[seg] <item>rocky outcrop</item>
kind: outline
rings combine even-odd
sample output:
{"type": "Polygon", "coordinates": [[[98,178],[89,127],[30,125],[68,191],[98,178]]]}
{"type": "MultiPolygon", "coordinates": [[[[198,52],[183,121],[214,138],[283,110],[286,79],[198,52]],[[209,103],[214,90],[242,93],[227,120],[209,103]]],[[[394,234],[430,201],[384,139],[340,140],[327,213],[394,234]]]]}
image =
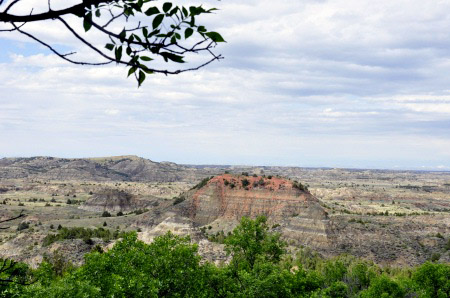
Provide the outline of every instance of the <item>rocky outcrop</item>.
{"type": "Polygon", "coordinates": [[[328,246],[332,232],[327,214],[320,205],[318,200],[313,196],[300,184],[294,181],[274,177],[270,179],[266,177],[241,176],[226,174],[211,178],[205,185],[186,194],[187,200],[177,206],[181,214],[189,218],[198,226],[209,225],[224,227],[229,223],[236,224],[243,216],[254,217],[261,215],[266,215],[270,223],[280,225],[282,234],[287,238],[300,244],[305,244],[316,247],[328,246]]]}
{"type": "MultiPolygon", "coordinates": [[[[302,190],[291,181],[286,179],[240,176],[227,174],[219,176],[213,177],[202,187],[191,193],[188,200],[183,204],[184,214],[200,225],[204,225],[218,219],[219,217],[229,219],[239,219],[243,216],[254,217],[258,215],[266,215],[270,220],[275,222],[283,220],[287,217],[292,217],[305,212],[305,209],[319,202],[317,199],[311,195],[308,191],[302,190]]],[[[327,216],[323,213],[318,216],[327,216]]]]}
{"type": "Polygon", "coordinates": [[[82,205],[79,208],[84,210],[98,212],[106,211],[111,212],[128,212],[136,210],[153,206],[159,201],[156,198],[152,200],[144,199],[140,199],[130,194],[123,191],[119,191],[114,189],[107,189],[103,191],[95,194],[82,205]]]}
{"type": "Polygon", "coordinates": [[[139,239],[147,243],[152,242],[155,237],[166,234],[169,230],[172,234],[180,236],[188,236],[194,242],[198,244],[198,253],[205,260],[212,262],[218,263],[227,261],[229,258],[225,252],[224,245],[212,242],[206,239],[204,234],[198,229],[190,219],[183,217],[177,216],[172,214],[156,226],[150,229],[146,229],[137,235],[139,239]]]}

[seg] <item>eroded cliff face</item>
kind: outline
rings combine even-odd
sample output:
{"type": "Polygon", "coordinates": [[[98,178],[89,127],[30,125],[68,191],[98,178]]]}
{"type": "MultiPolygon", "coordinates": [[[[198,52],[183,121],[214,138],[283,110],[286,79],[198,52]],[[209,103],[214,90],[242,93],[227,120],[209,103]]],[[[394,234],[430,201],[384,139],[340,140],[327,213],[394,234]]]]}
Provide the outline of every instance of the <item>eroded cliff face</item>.
{"type": "Polygon", "coordinates": [[[285,179],[275,178],[240,176],[227,174],[219,176],[213,177],[205,185],[191,194],[189,200],[185,205],[186,209],[185,214],[195,222],[201,225],[207,224],[219,218],[230,219],[239,219],[243,216],[255,217],[262,214],[267,216],[270,221],[276,222],[285,218],[295,216],[304,212],[310,205],[319,202],[309,192],[301,190],[294,186],[294,182],[285,179]]]}
{"type": "Polygon", "coordinates": [[[318,200],[312,195],[300,184],[290,180],[273,177],[272,178],[225,174],[211,178],[204,186],[192,191],[187,195],[188,199],[178,207],[183,216],[190,218],[196,225],[211,225],[215,229],[231,230],[243,216],[254,218],[259,215],[267,216],[269,223],[278,225],[282,234],[294,244],[303,244],[318,247],[324,247],[330,244],[332,230],[327,214],[320,205],[318,200]]]}
{"type": "Polygon", "coordinates": [[[128,212],[143,208],[151,207],[157,200],[140,199],[135,196],[123,191],[119,191],[114,189],[107,189],[95,194],[78,208],[89,211],[101,212],[103,211],[114,212],[128,212]]]}

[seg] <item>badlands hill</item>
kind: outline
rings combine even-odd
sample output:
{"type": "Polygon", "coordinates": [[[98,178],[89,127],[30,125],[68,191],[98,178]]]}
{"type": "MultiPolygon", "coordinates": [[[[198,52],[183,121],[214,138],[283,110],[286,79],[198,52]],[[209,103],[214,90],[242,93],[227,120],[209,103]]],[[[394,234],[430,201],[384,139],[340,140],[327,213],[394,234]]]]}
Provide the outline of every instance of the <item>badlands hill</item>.
{"type": "Polygon", "coordinates": [[[237,175],[226,174],[203,180],[200,184],[180,196],[181,202],[164,210],[155,210],[151,211],[138,221],[137,226],[145,226],[148,235],[156,236],[156,231],[166,231],[170,229],[174,231],[193,231],[197,228],[204,228],[210,233],[226,233],[232,230],[243,216],[254,218],[259,215],[264,215],[268,218],[269,224],[273,225],[279,231],[292,243],[312,246],[318,248],[328,247],[332,238],[329,216],[320,205],[318,200],[300,183],[286,179],[270,177],[237,175]]]}
{"type": "Polygon", "coordinates": [[[15,179],[32,178],[53,180],[101,181],[165,182],[182,181],[194,181],[201,171],[196,169],[183,166],[168,162],[156,162],[135,156],[118,156],[116,157],[73,159],[46,157],[16,158],[6,158],[0,159],[0,179],[15,179]]]}
{"type": "Polygon", "coordinates": [[[143,197],[139,197],[121,190],[121,191],[114,189],[104,189],[95,194],[80,206],[79,208],[87,211],[102,212],[106,211],[112,213],[123,212],[131,212],[142,209],[150,208],[158,205],[158,198],[150,196],[143,197]]]}

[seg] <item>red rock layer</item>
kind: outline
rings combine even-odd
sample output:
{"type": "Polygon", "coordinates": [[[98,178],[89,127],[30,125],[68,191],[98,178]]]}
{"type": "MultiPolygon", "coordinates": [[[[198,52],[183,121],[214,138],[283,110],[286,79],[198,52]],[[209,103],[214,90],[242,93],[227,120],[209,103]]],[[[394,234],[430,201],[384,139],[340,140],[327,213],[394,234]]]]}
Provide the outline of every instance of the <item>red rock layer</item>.
{"type": "Polygon", "coordinates": [[[264,214],[272,221],[276,221],[301,214],[313,203],[317,204],[317,200],[309,192],[300,190],[292,181],[273,177],[270,179],[261,177],[245,176],[239,176],[226,174],[212,178],[204,187],[202,187],[193,194],[188,207],[188,214],[190,218],[199,224],[203,225],[211,222],[218,218],[229,219],[239,219],[243,216],[254,217],[258,215],[264,214]]]}

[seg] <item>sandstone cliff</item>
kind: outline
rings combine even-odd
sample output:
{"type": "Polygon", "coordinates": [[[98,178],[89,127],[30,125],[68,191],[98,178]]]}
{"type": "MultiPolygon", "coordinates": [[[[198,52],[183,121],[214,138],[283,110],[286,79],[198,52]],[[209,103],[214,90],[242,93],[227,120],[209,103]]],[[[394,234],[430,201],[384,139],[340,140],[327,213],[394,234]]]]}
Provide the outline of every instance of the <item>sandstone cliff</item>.
{"type": "Polygon", "coordinates": [[[324,247],[329,245],[332,235],[331,226],[327,214],[320,205],[318,200],[306,190],[304,186],[294,181],[273,177],[249,176],[225,174],[212,178],[199,188],[192,190],[186,195],[187,199],[176,207],[180,214],[191,219],[196,224],[200,226],[208,225],[214,230],[231,230],[243,216],[254,217],[261,215],[267,216],[269,223],[277,224],[283,235],[293,243],[310,245],[316,247],[324,247]]]}

